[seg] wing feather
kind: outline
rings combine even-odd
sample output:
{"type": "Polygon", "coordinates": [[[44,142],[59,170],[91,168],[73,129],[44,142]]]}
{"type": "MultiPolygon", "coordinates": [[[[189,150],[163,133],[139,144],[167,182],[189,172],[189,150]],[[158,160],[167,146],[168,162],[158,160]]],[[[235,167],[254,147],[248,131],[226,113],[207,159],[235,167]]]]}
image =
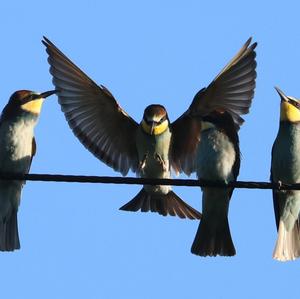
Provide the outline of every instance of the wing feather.
{"type": "Polygon", "coordinates": [[[223,69],[209,85],[207,88],[203,89],[196,94],[189,110],[199,115],[205,115],[215,110],[219,110],[228,111],[234,119],[237,130],[243,122],[243,120],[240,115],[248,113],[251,105],[254,94],[256,74],[256,54],[255,50],[257,43],[250,45],[251,41],[251,37],[236,55],[223,69]]]}
{"type": "Polygon", "coordinates": [[[50,65],[50,72],[53,77],[53,83],[59,91],[58,98],[63,112],[69,125],[73,132],[84,146],[99,159],[115,170],[120,172],[125,176],[130,169],[135,172],[137,169],[138,161],[135,141],[138,124],[131,118],[127,114],[118,104],[110,92],[102,85],[99,86],[93,81],[69,59],[50,41],[44,37],[43,43],[49,56],[48,61],[50,65]]]}
{"type": "Polygon", "coordinates": [[[248,113],[251,105],[254,94],[256,74],[256,52],[255,54],[256,42],[251,45],[251,38],[250,38],[228,64],[222,70],[209,85],[208,87],[200,90],[195,96],[188,110],[171,125],[172,129],[172,137],[171,164],[176,173],[184,171],[188,175],[195,171],[195,162],[197,146],[200,140],[201,126],[200,118],[216,110],[225,111],[229,112],[233,119],[237,130],[244,121],[241,116],[248,113]]]}

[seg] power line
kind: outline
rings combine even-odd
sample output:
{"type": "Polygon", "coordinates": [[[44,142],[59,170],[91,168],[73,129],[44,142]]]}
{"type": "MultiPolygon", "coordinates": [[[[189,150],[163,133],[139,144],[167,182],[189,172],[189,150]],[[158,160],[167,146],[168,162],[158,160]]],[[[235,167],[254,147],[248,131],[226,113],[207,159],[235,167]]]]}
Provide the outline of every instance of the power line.
{"type": "Polygon", "coordinates": [[[218,181],[212,181],[193,179],[158,179],[146,178],[124,177],[98,176],[74,175],[45,174],[24,174],[4,173],[0,173],[0,180],[18,180],[31,181],[54,182],[77,183],[93,183],[114,184],[157,185],[189,186],[192,187],[214,187],[221,188],[228,187],[250,189],[263,189],[286,190],[300,190],[300,183],[292,184],[287,184],[279,182],[274,183],[266,182],[244,181],[229,182],[228,184],[218,181]]]}

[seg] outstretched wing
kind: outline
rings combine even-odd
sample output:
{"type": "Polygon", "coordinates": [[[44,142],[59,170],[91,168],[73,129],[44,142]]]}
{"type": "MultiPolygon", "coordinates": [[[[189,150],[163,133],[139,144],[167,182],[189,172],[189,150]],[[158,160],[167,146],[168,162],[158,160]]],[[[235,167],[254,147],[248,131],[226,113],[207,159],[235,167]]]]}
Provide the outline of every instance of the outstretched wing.
{"type": "Polygon", "coordinates": [[[172,136],[171,165],[176,172],[184,172],[188,175],[195,171],[195,159],[197,146],[200,140],[201,128],[201,116],[204,116],[214,111],[226,111],[230,113],[234,121],[237,130],[244,121],[239,115],[248,114],[254,94],[256,74],[256,63],[255,59],[256,55],[255,50],[257,43],[251,45],[251,37],[235,56],[223,69],[209,85],[208,87],[200,90],[195,96],[188,110],[171,125],[173,131],[172,136]]]}
{"type": "Polygon", "coordinates": [[[196,152],[197,146],[200,140],[201,128],[201,123],[196,117],[191,117],[188,113],[184,113],[184,114],[171,124],[172,135],[171,148],[171,153],[170,157],[171,161],[171,165],[176,174],[183,172],[189,175],[194,172],[196,167],[195,162],[196,152]]]}
{"type": "Polygon", "coordinates": [[[50,41],[44,37],[43,43],[49,56],[48,61],[50,65],[50,72],[53,77],[53,83],[58,91],[59,102],[71,129],[84,146],[99,159],[115,170],[120,172],[125,176],[130,169],[135,172],[137,169],[138,161],[135,143],[135,137],[138,124],[130,117],[126,113],[118,104],[110,92],[102,85],[99,86],[94,82],[69,59],[50,41]]]}
{"type": "Polygon", "coordinates": [[[244,121],[239,115],[248,114],[254,94],[256,74],[256,54],[255,50],[257,43],[251,45],[251,37],[248,40],[235,56],[223,69],[207,88],[201,90],[196,94],[190,107],[190,110],[194,113],[203,116],[214,110],[226,111],[232,114],[237,130],[244,121]]]}

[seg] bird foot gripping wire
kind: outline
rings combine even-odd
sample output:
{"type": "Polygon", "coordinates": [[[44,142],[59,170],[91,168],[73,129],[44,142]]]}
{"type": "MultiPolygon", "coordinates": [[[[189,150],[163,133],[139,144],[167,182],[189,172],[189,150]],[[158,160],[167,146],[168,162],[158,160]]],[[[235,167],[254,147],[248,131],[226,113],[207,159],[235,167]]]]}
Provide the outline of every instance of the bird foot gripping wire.
{"type": "Polygon", "coordinates": [[[165,162],[162,158],[158,153],[155,153],[155,158],[159,163],[162,167],[163,171],[167,171],[168,170],[165,162]]]}
{"type": "Polygon", "coordinates": [[[140,174],[141,173],[142,173],[146,165],[147,155],[146,153],[141,161],[140,161],[138,169],[140,174]]]}
{"type": "Polygon", "coordinates": [[[277,183],[277,189],[279,192],[282,188],[282,181],[279,180],[277,183]]]}

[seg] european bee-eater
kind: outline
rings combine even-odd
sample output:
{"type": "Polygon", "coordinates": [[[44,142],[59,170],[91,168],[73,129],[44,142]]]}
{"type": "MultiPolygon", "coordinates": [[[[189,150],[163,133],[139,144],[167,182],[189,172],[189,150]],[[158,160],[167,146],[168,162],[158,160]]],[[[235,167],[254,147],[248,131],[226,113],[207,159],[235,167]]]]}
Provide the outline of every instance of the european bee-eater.
{"type": "MultiPolygon", "coordinates": [[[[287,96],[278,88],[275,88],[281,97],[280,112],[280,119],[279,130],[272,149],[271,176],[271,181],[291,184],[296,183],[300,183],[300,100],[287,96]]],[[[299,216],[300,206],[300,190],[273,190],[273,199],[276,222],[278,233],[278,237],[272,258],[282,261],[286,261],[293,260],[300,256],[299,216]]]]}
{"type": "MultiPolygon", "coordinates": [[[[202,126],[201,139],[198,147],[197,160],[197,175],[199,179],[228,182],[235,181],[239,172],[240,163],[239,140],[235,125],[231,115],[227,112],[218,112],[216,111],[203,118],[202,126]]],[[[228,216],[229,202],[233,192],[233,188],[221,188],[203,187],[202,204],[202,218],[194,241],[191,249],[192,253],[202,256],[214,256],[218,255],[231,256],[235,254],[235,249],[232,240],[228,222],[228,216]]]]}
{"type": "MultiPolygon", "coordinates": [[[[208,87],[201,90],[196,96],[192,105],[191,113],[196,116],[199,115],[202,122],[201,138],[197,150],[197,157],[196,170],[198,178],[213,181],[222,181],[226,183],[236,180],[239,172],[240,164],[240,159],[239,140],[237,132],[243,121],[240,115],[248,113],[254,94],[256,71],[255,51],[256,43],[250,45],[251,39],[249,39],[237,54],[230,62],[212,82],[208,87]]],[[[202,217],[191,249],[191,253],[202,256],[214,256],[218,255],[227,256],[235,255],[235,249],[232,240],[228,220],[228,216],[229,202],[234,189],[224,188],[203,187],[202,200],[202,217]]]]}
{"type": "MultiPolygon", "coordinates": [[[[70,126],[74,133],[87,149],[93,153],[96,157],[123,175],[127,174],[130,169],[140,177],[149,178],[170,178],[171,163],[180,172],[182,168],[187,172],[191,172],[194,167],[194,155],[200,136],[200,122],[184,114],[175,122],[171,125],[165,108],[157,104],[148,106],[144,112],[143,118],[140,124],[131,118],[119,105],[113,96],[104,86],[96,84],[69,59],[51,42],[45,37],[43,42],[49,55],[50,72],[53,76],[53,83],[60,92],[58,96],[61,107],[70,126]]],[[[144,186],[140,192],[128,203],[120,209],[128,211],[157,212],[162,215],[176,215],[182,218],[199,219],[201,214],[184,202],[172,191],[170,186],[144,186]]]]}
{"type": "MultiPolygon", "coordinates": [[[[54,91],[48,91],[40,94],[27,90],[21,90],[13,93],[3,111],[0,120],[0,172],[28,174],[33,157],[36,151],[36,145],[34,135],[34,127],[36,126],[43,102],[45,98],[56,92],[54,91]]],[[[20,248],[17,219],[17,213],[20,202],[21,192],[24,182],[22,181],[10,181],[0,180],[0,251],[12,251],[20,248]]]]}

